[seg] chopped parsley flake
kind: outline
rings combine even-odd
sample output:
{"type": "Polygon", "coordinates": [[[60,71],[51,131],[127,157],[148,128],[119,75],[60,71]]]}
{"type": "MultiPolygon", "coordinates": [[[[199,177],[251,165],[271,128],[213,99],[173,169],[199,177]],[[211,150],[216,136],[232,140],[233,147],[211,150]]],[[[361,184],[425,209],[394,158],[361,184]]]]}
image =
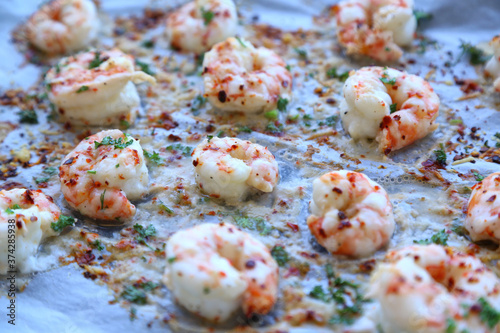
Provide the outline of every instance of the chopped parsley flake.
{"type": "Polygon", "coordinates": [[[284,112],[286,111],[287,106],[289,102],[288,99],[283,98],[279,97],[278,99],[277,106],[278,110],[284,112]]]}
{"type": "Polygon", "coordinates": [[[51,176],[56,174],[58,172],[58,168],[54,167],[49,167],[45,168],[42,172],[51,176]]]}
{"type": "Polygon", "coordinates": [[[433,18],[433,14],[422,11],[416,10],[413,11],[415,17],[417,21],[417,25],[420,25],[422,22],[431,20],[433,18]]]}
{"type": "Polygon", "coordinates": [[[156,45],[155,44],[154,40],[145,40],[144,42],[143,40],[142,46],[146,48],[152,48],[156,45]]]}
{"type": "Polygon", "coordinates": [[[321,300],[325,302],[329,302],[330,300],[330,299],[329,295],[325,293],[322,286],[315,286],[311,292],[310,292],[309,296],[313,297],[312,298],[321,300]]]}
{"type": "Polygon", "coordinates": [[[99,239],[96,239],[95,241],[90,244],[97,249],[97,250],[102,251],[105,249],[105,245],[104,247],[99,239]]]}
{"type": "Polygon", "coordinates": [[[95,174],[98,172],[94,170],[89,170],[88,169],[87,174],[95,174]]]}
{"type": "Polygon", "coordinates": [[[166,212],[171,215],[174,213],[172,209],[167,206],[160,200],[159,201],[158,205],[161,210],[166,212]]]}
{"type": "Polygon", "coordinates": [[[390,107],[390,112],[391,114],[397,111],[397,103],[393,103],[395,104],[391,104],[390,107]]]}
{"type": "Polygon", "coordinates": [[[252,129],[248,128],[250,127],[245,126],[241,126],[237,128],[238,133],[239,132],[252,133],[252,129]]]}
{"type": "Polygon", "coordinates": [[[342,279],[334,274],[332,266],[329,263],[325,268],[328,281],[328,289],[325,291],[322,286],[315,286],[309,295],[313,298],[321,300],[328,303],[332,301],[336,304],[337,312],[329,321],[330,324],[345,324],[349,325],[353,323],[355,319],[362,314],[362,304],[369,301],[360,294],[358,285],[342,279]]]}
{"type": "Polygon", "coordinates": [[[233,218],[235,222],[239,227],[251,230],[257,230],[260,234],[264,236],[269,234],[272,230],[272,227],[268,226],[264,218],[258,217],[253,217],[245,216],[240,214],[238,215],[234,215],[233,218]]]}
{"type": "Polygon", "coordinates": [[[481,311],[479,315],[482,322],[486,324],[490,329],[493,329],[500,321],[500,312],[495,309],[495,308],[491,306],[485,298],[481,297],[478,301],[478,302],[481,306],[481,311]]]}
{"type": "Polygon", "coordinates": [[[51,177],[47,176],[45,177],[41,177],[35,178],[35,183],[38,184],[47,182],[50,178],[51,177]]]}
{"type": "Polygon", "coordinates": [[[153,76],[156,74],[150,69],[149,65],[136,59],[135,62],[135,63],[139,68],[140,66],[141,71],[142,71],[147,74],[153,76]]]}
{"type": "Polygon", "coordinates": [[[123,298],[130,302],[137,304],[142,305],[146,304],[147,300],[147,296],[145,292],[133,286],[129,285],[124,290],[121,295],[123,298]]]}
{"type": "Polygon", "coordinates": [[[432,151],[435,155],[435,161],[443,166],[444,166],[447,164],[447,160],[446,153],[444,149],[444,146],[441,142],[440,147],[440,149],[432,151]]]}
{"type": "Polygon", "coordinates": [[[215,15],[214,12],[210,11],[211,10],[206,10],[203,8],[201,8],[202,17],[204,21],[204,25],[207,26],[208,26],[213,19],[215,15]]]}
{"type": "Polygon", "coordinates": [[[133,144],[134,140],[132,138],[128,141],[124,141],[123,138],[115,139],[109,136],[106,136],[101,142],[95,141],[94,142],[95,146],[95,150],[101,146],[106,145],[114,145],[115,150],[116,149],[123,149],[133,144]]]}
{"type": "Polygon", "coordinates": [[[126,120],[121,120],[120,122],[120,126],[126,129],[130,128],[130,123],[126,120]]]}
{"type": "Polygon", "coordinates": [[[144,228],[145,227],[136,223],[133,227],[133,228],[137,233],[138,234],[135,238],[136,241],[148,247],[153,250],[153,249],[147,242],[148,238],[150,237],[154,237],[156,234],[156,230],[155,228],[151,223],[148,227],[144,228]]]}
{"type": "Polygon", "coordinates": [[[469,58],[470,63],[474,65],[484,64],[485,62],[489,60],[490,56],[485,55],[483,51],[474,46],[470,43],[461,40],[461,43],[460,48],[462,49],[462,53],[461,54],[457,60],[457,62],[461,59],[463,55],[467,54],[469,58]]]}
{"type": "Polygon", "coordinates": [[[457,219],[455,219],[452,223],[451,227],[451,231],[460,236],[464,236],[468,233],[467,232],[465,228],[461,222],[457,219]]]}
{"type": "Polygon", "coordinates": [[[167,146],[166,148],[168,151],[179,152],[186,157],[188,157],[190,156],[192,152],[192,148],[188,146],[185,146],[179,143],[176,144],[167,146]]]}
{"type": "Polygon", "coordinates": [[[381,78],[379,78],[382,83],[392,85],[396,84],[396,78],[389,78],[387,72],[384,72],[381,78]]]}
{"type": "Polygon", "coordinates": [[[107,60],[107,58],[105,57],[101,59],[100,56],[100,52],[96,51],[94,55],[94,59],[89,63],[89,67],[87,68],[91,69],[99,67],[101,64],[107,60]]]}
{"type": "Polygon", "coordinates": [[[79,93],[87,91],[90,89],[88,86],[84,85],[80,87],[76,92],[77,93],[79,93]]]}
{"type": "Polygon", "coordinates": [[[334,78],[338,79],[343,82],[349,77],[349,71],[347,71],[341,74],[338,73],[336,67],[334,67],[327,70],[326,75],[329,79],[333,79],[334,78]]]}
{"type": "Polygon", "coordinates": [[[191,104],[191,110],[195,116],[199,114],[199,109],[203,107],[206,103],[207,102],[207,98],[206,98],[201,95],[199,95],[195,97],[191,104]]]}
{"type": "Polygon", "coordinates": [[[154,151],[151,153],[147,152],[149,151],[144,150],[144,156],[150,161],[156,165],[158,165],[162,163],[162,159],[159,154],[158,152],[154,151]]]}
{"type": "Polygon", "coordinates": [[[475,178],[476,181],[480,181],[484,180],[485,177],[481,175],[477,172],[474,171],[473,174],[475,178]]]}
{"type": "Polygon", "coordinates": [[[172,263],[176,261],[177,258],[175,257],[171,257],[167,259],[168,263],[172,263]]]}
{"type": "Polygon", "coordinates": [[[446,328],[445,333],[453,333],[455,332],[457,328],[457,324],[456,323],[453,319],[449,318],[447,320],[447,324],[446,328]]]}
{"type": "Polygon", "coordinates": [[[275,122],[270,122],[266,127],[266,131],[271,133],[274,134],[282,133],[283,131],[283,125],[281,124],[276,125],[275,122]]]}
{"type": "Polygon", "coordinates": [[[33,110],[22,110],[17,113],[20,117],[20,123],[34,124],[38,124],[38,120],[36,112],[33,110]]]}
{"type": "Polygon", "coordinates": [[[414,241],[414,243],[424,245],[432,244],[432,243],[445,246],[447,245],[447,241],[449,237],[449,236],[443,228],[442,230],[435,234],[429,239],[426,239],[418,241],[414,241]]]}
{"type": "Polygon", "coordinates": [[[297,48],[294,48],[295,52],[298,54],[301,59],[306,60],[307,58],[307,52],[305,50],[297,48]]]}
{"type": "Polygon", "coordinates": [[[288,254],[284,248],[284,247],[276,245],[272,248],[271,253],[272,257],[276,260],[277,264],[281,267],[285,266],[289,260],[289,258],[288,254]]]}
{"type": "Polygon", "coordinates": [[[14,214],[14,210],[21,209],[21,207],[17,204],[15,204],[10,207],[6,209],[7,214],[14,214]]]}
{"type": "Polygon", "coordinates": [[[61,215],[60,216],[57,222],[53,222],[51,223],[51,227],[54,231],[59,232],[61,231],[68,226],[72,226],[75,224],[76,220],[75,218],[69,216],[61,215]]]}

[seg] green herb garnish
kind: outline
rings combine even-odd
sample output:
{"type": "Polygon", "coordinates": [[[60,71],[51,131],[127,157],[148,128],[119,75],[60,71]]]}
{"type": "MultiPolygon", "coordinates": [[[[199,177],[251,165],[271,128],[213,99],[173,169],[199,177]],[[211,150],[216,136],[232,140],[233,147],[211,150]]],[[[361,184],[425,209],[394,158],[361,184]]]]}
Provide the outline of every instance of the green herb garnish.
{"type": "Polygon", "coordinates": [[[446,153],[444,149],[444,146],[441,142],[440,147],[440,149],[432,151],[435,155],[435,158],[436,162],[444,166],[447,164],[447,160],[446,153]]]}
{"type": "Polygon", "coordinates": [[[36,112],[33,110],[22,110],[17,113],[20,117],[20,123],[34,124],[38,124],[38,120],[36,112]]]}
{"type": "Polygon", "coordinates": [[[431,20],[433,18],[433,14],[422,11],[416,10],[413,11],[415,17],[417,21],[417,25],[420,25],[422,22],[431,20]]]}
{"type": "Polygon", "coordinates": [[[75,224],[76,220],[75,218],[69,216],[61,215],[60,216],[57,222],[53,222],[51,223],[51,227],[54,231],[59,232],[61,231],[68,226],[72,226],[75,224]]]}
{"type": "Polygon", "coordinates": [[[485,177],[481,175],[477,172],[474,171],[473,174],[475,178],[475,180],[479,182],[480,181],[484,180],[485,177]]]}
{"type": "Polygon", "coordinates": [[[143,41],[142,46],[146,48],[153,48],[155,46],[155,42],[152,40],[145,40],[147,41],[143,41]]]}
{"type": "Polygon", "coordinates": [[[156,230],[155,228],[151,223],[148,227],[144,228],[143,226],[136,223],[133,227],[133,228],[137,233],[138,234],[135,238],[136,241],[140,243],[145,245],[151,249],[154,250],[147,242],[147,241],[150,237],[154,237],[156,234],[156,230]]]}
{"type": "Polygon", "coordinates": [[[136,59],[135,62],[135,63],[139,68],[140,66],[141,71],[142,71],[147,74],[153,76],[156,74],[150,69],[149,65],[136,59]]]}
{"type": "Polygon", "coordinates": [[[96,51],[94,55],[94,59],[89,63],[89,67],[87,68],[91,69],[99,67],[101,64],[107,60],[107,58],[100,59],[100,52],[98,51],[96,51]]]}
{"type": "Polygon", "coordinates": [[[279,97],[277,103],[277,107],[279,111],[285,112],[288,104],[289,103],[288,99],[279,97]]]}
{"type": "Polygon", "coordinates": [[[449,237],[449,236],[443,228],[442,230],[435,234],[429,239],[422,240],[418,241],[414,241],[414,243],[424,245],[432,244],[432,243],[445,246],[447,245],[447,241],[449,237]]]}
{"type": "Polygon", "coordinates": [[[144,156],[150,161],[156,165],[158,165],[162,163],[162,159],[159,154],[158,152],[154,151],[151,153],[147,152],[149,151],[144,150],[144,156]]]}
{"type": "Polygon", "coordinates": [[[213,19],[215,15],[214,12],[210,11],[211,10],[206,10],[203,8],[201,8],[202,17],[204,21],[204,25],[207,26],[208,26],[213,19]]]}
{"type": "Polygon", "coordinates": [[[185,146],[179,143],[176,144],[167,146],[166,149],[166,150],[170,151],[179,152],[186,157],[188,157],[190,156],[192,152],[192,148],[188,146],[185,146]]]}
{"type": "Polygon", "coordinates": [[[88,86],[84,85],[80,87],[76,92],[77,93],[79,93],[87,91],[90,89],[88,86]]]}
{"type": "Polygon", "coordinates": [[[199,109],[203,107],[206,103],[207,102],[207,98],[206,98],[201,95],[197,95],[193,100],[191,104],[191,110],[195,116],[199,114],[199,109]]]}
{"type": "Polygon", "coordinates": [[[133,144],[134,140],[130,139],[129,141],[125,141],[123,138],[115,139],[109,136],[106,136],[101,142],[95,141],[94,142],[95,146],[95,150],[101,146],[106,145],[113,145],[115,149],[123,149],[133,144]]]}
{"type": "Polygon", "coordinates": [[[478,301],[478,302],[481,306],[481,311],[479,315],[482,322],[486,324],[490,329],[493,329],[500,321],[500,312],[495,309],[495,308],[491,306],[485,298],[481,297],[478,301]]]}
{"type": "Polygon", "coordinates": [[[485,55],[483,51],[469,43],[462,40],[460,41],[461,43],[460,47],[462,50],[462,52],[457,60],[457,62],[461,59],[463,55],[467,54],[469,58],[470,63],[474,65],[484,64],[485,62],[489,60],[490,56],[485,55]]]}
{"type": "Polygon", "coordinates": [[[301,59],[306,60],[307,60],[307,52],[305,50],[297,48],[294,48],[295,52],[298,54],[301,59]]]}
{"type": "Polygon", "coordinates": [[[272,257],[276,260],[277,264],[281,267],[285,266],[289,260],[289,258],[288,254],[284,248],[284,247],[275,245],[272,249],[271,252],[272,257]]]}
{"type": "Polygon", "coordinates": [[[337,72],[337,68],[333,67],[333,68],[328,69],[326,73],[327,77],[330,79],[336,78],[343,82],[349,77],[349,71],[339,74],[337,72]]]}
{"type": "Polygon", "coordinates": [[[395,104],[391,104],[390,107],[390,112],[391,114],[397,111],[397,103],[393,103],[395,104]]]}

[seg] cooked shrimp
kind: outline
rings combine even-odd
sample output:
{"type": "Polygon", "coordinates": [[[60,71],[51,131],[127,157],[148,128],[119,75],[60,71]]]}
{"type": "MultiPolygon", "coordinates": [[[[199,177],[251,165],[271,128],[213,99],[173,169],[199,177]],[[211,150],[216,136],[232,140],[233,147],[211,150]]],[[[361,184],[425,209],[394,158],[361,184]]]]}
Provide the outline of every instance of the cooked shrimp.
{"type": "Polygon", "coordinates": [[[377,139],[380,151],[388,154],[392,151],[402,148],[425,136],[435,130],[438,126],[434,122],[438,115],[440,102],[439,98],[430,85],[420,77],[393,69],[372,66],[363,68],[350,74],[344,85],[343,92],[345,99],[341,102],[340,111],[343,126],[353,139],[377,139]]]}
{"type": "Polygon", "coordinates": [[[399,59],[403,53],[401,47],[411,44],[417,25],[416,19],[413,14],[413,0],[345,0],[333,7],[336,16],[337,32],[337,37],[340,43],[345,46],[348,54],[358,54],[365,55],[377,60],[385,62],[399,59]]]}
{"type": "Polygon", "coordinates": [[[464,225],[469,232],[470,236],[473,241],[490,240],[500,244],[500,172],[491,174],[480,182],[473,186],[471,196],[468,203],[467,214],[464,225]]]}
{"type": "Polygon", "coordinates": [[[61,211],[54,203],[52,198],[44,194],[39,190],[16,189],[0,191],[0,274],[5,274],[9,271],[15,271],[16,267],[20,272],[25,273],[33,270],[36,266],[36,254],[41,241],[49,237],[59,234],[51,228],[51,224],[57,221],[61,215],[61,211]]]}
{"type": "Polygon", "coordinates": [[[214,45],[236,34],[238,19],[235,5],[232,0],[196,0],[183,5],[181,8],[169,15],[167,20],[166,31],[167,36],[172,46],[176,49],[198,53],[202,53],[208,50],[214,45]]]}
{"type": "Polygon", "coordinates": [[[64,159],[60,169],[61,188],[65,198],[70,205],[84,215],[97,219],[108,220],[118,220],[132,217],[136,211],[136,207],[128,200],[138,200],[147,192],[148,182],[148,171],[144,160],[143,151],[138,141],[118,130],[106,130],[93,135],[80,142],[64,159]]]}
{"type": "Polygon", "coordinates": [[[397,332],[418,333],[449,332],[450,321],[455,324],[457,328],[452,332],[462,332],[466,329],[471,332],[499,332],[500,328],[496,324],[494,329],[481,322],[480,313],[486,302],[496,310],[500,311],[500,285],[498,277],[486,267],[480,260],[471,255],[461,253],[451,248],[434,245],[425,246],[417,245],[389,252],[387,258],[388,263],[379,264],[371,279],[368,297],[372,297],[379,301],[381,306],[380,323],[385,333],[397,332]]]}
{"type": "Polygon", "coordinates": [[[488,61],[485,67],[485,73],[490,76],[491,76],[495,79],[494,83],[494,87],[496,91],[500,92],[500,35],[494,37],[490,43],[494,51],[492,58],[488,61]]]}
{"type": "Polygon", "coordinates": [[[231,201],[242,200],[252,187],[264,192],[272,192],[274,187],[277,183],[279,177],[278,166],[274,156],[270,153],[266,147],[246,141],[235,138],[220,138],[214,137],[209,141],[206,139],[197,146],[192,154],[193,163],[196,173],[196,180],[200,188],[206,193],[213,197],[225,199],[231,201]]]}
{"type": "Polygon", "coordinates": [[[243,39],[229,38],[225,41],[217,44],[204,56],[203,68],[205,97],[207,97],[210,103],[218,109],[230,111],[240,111],[249,113],[276,109],[279,98],[291,99],[292,76],[286,68],[286,64],[277,54],[270,50],[262,47],[256,48],[249,42],[243,39]]]}
{"type": "Polygon", "coordinates": [[[37,12],[32,15],[27,24],[27,37],[30,42],[43,51],[54,54],[69,53],[82,49],[88,46],[93,39],[95,39],[99,28],[99,20],[96,7],[93,1],[89,0],[53,0],[41,7],[37,12]]]}
{"type": "Polygon", "coordinates": [[[155,79],[141,71],[134,71],[134,58],[116,49],[112,50],[100,52],[94,51],[82,53],[62,59],[57,65],[49,70],[46,76],[46,83],[49,89],[49,99],[58,107],[62,117],[77,124],[92,125],[104,125],[115,124],[124,120],[132,123],[135,119],[137,109],[140,103],[139,96],[133,83],[146,82],[154,83],[155,79]]]}
{"type": "Polygon", "coordinates": [[[276,302],[278,287],[278,266],[265,245],[233,225],[220,223],[222,224],[202,224],[190,229],[179,231],[172,236],[167,244],[167,265],[164,275],[164,281],[171,291],[178,302],[190,311],[209,320],[223,322],[236,310],[241,307],[247,316],[254,314],[265,314],[269,312],[276,302]]]}
{"type": "Polygon", "coordinates": [[[387,244],[395,228],[392,206],[385,190],[379,185],[363,174],[344,170],[327,173],[313,181],[313,198],[310,205],[311,215],[307,218],[307,223],[311,232],[320,244],[333,254],[345,255],[357,257],[367,256],[383,246],[387,244]]]}

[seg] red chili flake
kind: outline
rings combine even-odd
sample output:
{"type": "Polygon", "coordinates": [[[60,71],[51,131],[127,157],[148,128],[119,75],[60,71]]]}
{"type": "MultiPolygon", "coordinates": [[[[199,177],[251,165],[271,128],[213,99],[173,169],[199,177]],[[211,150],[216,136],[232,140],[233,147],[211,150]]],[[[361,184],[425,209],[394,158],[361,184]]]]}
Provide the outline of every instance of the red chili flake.
{"type": "Polygon", "coordinates": [[[293,232],[298,232],[299,230],[299,226],[296,224],[292,224],[294,223],[287,222],[287,226],[291,229],[292,229],[293,232]]]}

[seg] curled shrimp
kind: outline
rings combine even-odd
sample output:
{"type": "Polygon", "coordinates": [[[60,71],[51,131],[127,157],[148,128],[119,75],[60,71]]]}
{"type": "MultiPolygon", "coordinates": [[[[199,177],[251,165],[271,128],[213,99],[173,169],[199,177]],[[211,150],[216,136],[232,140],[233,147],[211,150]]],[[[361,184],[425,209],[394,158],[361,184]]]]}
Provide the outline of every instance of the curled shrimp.
{"type": "Polygon", "coordinates": [[[337,33],[337,37],[341,45],[345,47],[348,54],[358,54],[365,55],[377,60],[385,62],[399,59],[403,53],[401,47],[411,44],[417,25],[416,19],[413,14],[413,0],[347,0],[341,2],[333,7],[334,12],[336,15],[337,33]]]}
{"type": "Polygon", "coordinates": [[[133,83],[146,82],[154,83],[155,79],[143,72],[134,70],[134,58],[116,49],[108,51],[94,51],[82,53],[62,59],[57,65],[48,71],[45,80],[49,90],[48,98],[57,106],[62,117],[76,124],[93,125],[104,125],[117,124],[121,121],[132,123],[135,119],[140,102],[139,96],[133,83]]]}
{"type": "Polygon", "coordinates": [[[85,139],[76,146],[74,150],[65,157],[60,168],[61,189],[65,198],[71,207],[77,210],[82,214],[95,219],[110,220],[117,220],[129,218],[135,215],[136,207],[128,200],[137,200],[146,194],[149,180],[142,149],[138,141],[118,130],[106,130],[93,135],[85,139]]]}
{"type": "Polygon", "coordinates": [[[495,79],[494,83],[494,87],[496,91],[500,92],[500,35],[496,35],[490,42],[491,47],[492,46],[494,53],[492,57],[487,63],[485,67],[485,74],[489,75],[495,79]]]}
{"type": "Polygon", "coordinates": [[[333,254],[346,255],[356,257],[367,256],[387,244],[395,229],[395,224],[391,205],[386,190],[363,174],[344,170],[327,173],[313,181],[313,198],[310,205],[311,215],[307,218],[307,223],[311,232],[320,244],[333,254]]]}
{"type": "Polygon", "coordinates": [[[0,274],[5,274],[9,271],[15,271],[16,267],[20,272],[25,273],[33,270],[36,266],[36,254],[41,241],[51,236],[59,234],[51,228],[51,224],[57,221],[61,215],[61,211],[54,203],[52,198],[44,194],[39,190],[16,189],[0,191],[0,274]]]}
{"type": "Polygon", "coordinates": [[[404,147],[425,136],[435,130],[438,126],[434,122],[438,116],[440,101],[438,96],[428,82],[417,76],[393,69],[373,66],[363,68],[350,74],[344,85],[343,92],[345,99],[341,102],[340,111],[343,126],[353,139],[376,139],[379,143],[379,150],[387,154],[393,151],[404,147]]]}
{"type": "Polygon", "coordinates": [[[476,257],[461,253],[451,248],[432,244],[426,246],[416,245],[389,252],[387,256],[387,262],[379,264],[371,278],[368,296],[374,298],[380,302],[380,323],[385,332],[430,333],[445,332],[452,323],[456,328],[453,332],[499,332],[500,328],[496,324],[492,327],[481,321],[480,314],[482,309],[488,305],[499,311],[500,307],[500,282],[496,275],[492,272],[476,257]]]}
{"type": "Polygon", "coordinates": [[[249,42],[243,39],[229,38],[226,41],[216,44],[209,52],[205,53],[203,64],[204,92],[210,103],[218,109],[230,111],[240,111],[250,113],[276,109],[279,98],[291,99],[292,78],[290,73],[286,68],[285,62],[273,51],[262,47],[256,48],[249,42]]]}
{"type": "Polygon", "coordinates": [[[207,224],[199,225],[190,229],[179,231],[168,240],[166,251],[168,260],[164,276],[164,281],[171,291],[178,302],[190,311],[209,320],[223,322],[236,310],[241,307],[247,316],[254,314],[265,314],[269,312],[276,302],[278,287],[278,265],[264,244],[231,224],[207,224]]]}
{"type": "Polygon", "coordinates": [[[473,186],[471,196],[468,203],[467,213],[464,226],[469,232],[470,236],[473,241],[490,240],[500,244],[500,171],[490,175],[473,186]]]}
{"type": "Polygon", "coordinates": [[[31,17],[27,23],[27,29],[26,33],[29,41],[38,48],[45,52],[55,54],[68,53],[80,50],[88,46],[92,40],[96,38],[99,27],[99,20],[96,7],[93,1],[89,0],[53,0],[43,6],[35,13],[31,17]]]}
{"type": "Polygon", "coordinates": [[[206,193],[213,197],[225,199],[231,201],[242,200],[252,187],[264,192],[272,192],[274,187],[277,183],[279,177],[278,166],[274,156],[270,153],[266,147],[246,141],[235,138],[221,138],[213,137],[209,142],[207,138],[197,146],[192,154],[193,163],[196,173],[196,180],[200,188],[206,193]]]}
{"type": "Polygon", "coordinates": [[[179,9],[169,15],[166,26],[166,33],[172,47],[179,50],[200,53],[207,51],[215,44],[235,35],[237,28],[238,19],[235,5],[232,0],[195,0],[184,5],[179,9]]]}

